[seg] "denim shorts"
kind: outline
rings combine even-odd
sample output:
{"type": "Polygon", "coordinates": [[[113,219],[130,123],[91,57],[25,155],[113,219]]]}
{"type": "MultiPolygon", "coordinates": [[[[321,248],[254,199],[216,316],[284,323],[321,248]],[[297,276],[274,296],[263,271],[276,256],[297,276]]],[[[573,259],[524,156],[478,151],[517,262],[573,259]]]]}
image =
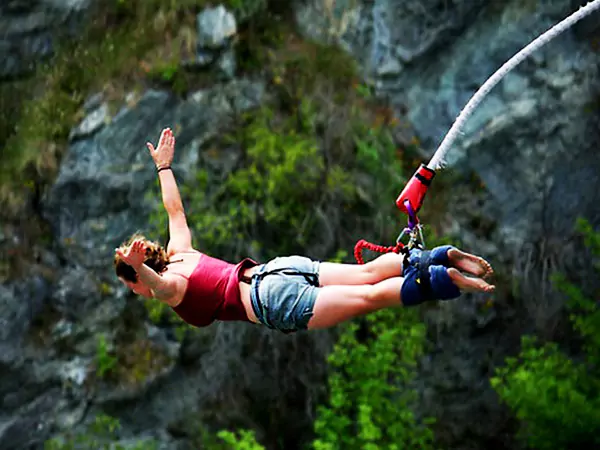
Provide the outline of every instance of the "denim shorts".
{"type": "Polygon", "coordinates": [[[319,268],[320,262],[301,256],[286,256],[276,258],[258,267],[258,271],[253,275],[251,283],[251,301],[254,312],[260,323],[270,328],[286,333],[290,333],[307,329],[308,323],[313,314],[313,309],[319,289],[319,268]]]}

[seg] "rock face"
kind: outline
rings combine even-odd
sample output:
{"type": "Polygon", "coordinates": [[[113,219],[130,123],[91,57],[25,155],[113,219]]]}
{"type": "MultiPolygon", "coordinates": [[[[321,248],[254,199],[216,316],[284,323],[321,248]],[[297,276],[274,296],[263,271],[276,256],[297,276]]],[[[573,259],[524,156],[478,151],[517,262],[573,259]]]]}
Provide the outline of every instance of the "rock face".
{"type": "MultiPolygon", "coordinates": [[[[451,169],[464,171],[473,170],[480,176],[504,214],[501,222],[512,233],[518,230],[521,242],[530,233],[529,226],[538,227],[541,216],[542,197],[546,200],[543,213],[557,219],[557,233],[569,232],[576,211],[592,219],[600,219],[598,206],[586,195],[567,201],[553,201],[573,195],[573,180],[592,173],[599,163],[593,150],[598,140],[596,107],[594,100],[599,85],[597,69],[598,53],[594,43],[600,29],[596,24],[600,13],[596,12],[557,37],[518,66],[489,94],[467,123],[462,136],[447,156],[451,169]]],[[[377,0],[373,2],[337,2],[334,11],[327,8],[330,2],[316,0],[297,10],[298,22],[307,35],[320,37],[333,36],[357,57],[380,94],[389,98],[415,129],[427,156],[431,156],[468,100],[495,70],[536,37],[577,9],[578,3],[573,1],[549,2],[534,10],[519,2],[509,2],[503,7],[493,6],[487,2],[456,1],[446,2],[428,1],[417,7],[410,1],[377,0]]]]}
{"type": "Polygon", "coordinates": [[[36,62],[53,54],[55,41],[58,36],[69,34],[75,35],[85,13],[92,4],[94,0],[37,0],[33,1],[13,0],[7,0],[0,3],[0,79],[7,78],[12,78],[23,75],[31,70],[36,62]]]}
{"type": "Polygon", "coordinates": [[[59,175],[45,203],[48,219],[53,225],[61,249],[69,260],[90,269],[101,269],[114,253],[114,248],[135,231],[144,228],[149,208],[157,199],[145,199],[150,186],[156,179],[156,173],[145,143],[156,140],[163,128],[168,126],[177,131],[178,152],[174,167],[177,177],[184,183],[197,163],[199,147],[204,141],[218,133],[219,125],[233,114],[238,114],[260,103],[264,94],[263,84],[248,80],[237,80],[210,90],[193,93],[186,102],[181,102],[166,91],[147,91],[138,99],[134,99],[135,107],[124,106],[108,123],[105,104],[101,101],[89,109],[89,114],[76,128],[70,148],[63,161],[59,175]],[[93,250],[99,258],[89,258],[87,251],[93,250]]]}

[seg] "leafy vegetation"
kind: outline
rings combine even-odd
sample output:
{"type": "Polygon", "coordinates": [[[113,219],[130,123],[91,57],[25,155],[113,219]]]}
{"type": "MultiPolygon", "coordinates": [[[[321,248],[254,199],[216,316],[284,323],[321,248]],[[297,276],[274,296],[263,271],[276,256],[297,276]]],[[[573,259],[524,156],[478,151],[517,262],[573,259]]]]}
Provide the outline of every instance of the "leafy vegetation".
{"type": "Polygon", "coordinates": [[[224,182],[214,189],[215,183],[207,170],[199,169],[196,183],[182,187],[182,194],[198,207],[190,213],[190,222],[194,224],[195,235],[200,248],[208,248],[212,251],[237,257],[235,247],[241,240],[254,239],[254,251],[260,251],[267,259],[283,252],[297,251],[306,247],[314,236],[317,216],[315,201],[320,198],[317,207],[322,205],[338,192],[348,192],[351,186],[349,176],[338,166],[325,169],[325,162],[317,141],[312,133],[300,130],[296,125],[297,118],[278,119],[267,108],[252,113],[247,124],[234,138],[245,150],[246,164],[228,176],[224,182]],[[256,237],[263,235],[268,240],[268,248],[262,248],[256,237]]]}
{"type": "MultiPolygon", "coordinates": [[[[582,357],[572,358],[554,342],[541,343],[535,336],[523,336],[521,351],[517,357],[507,358],[505,365],[497,369],[495,376],[491,380],[492,385],[506,404],[513,410],[521,425],[519,436],[529,447],[541,450],[579,448],[600,445],[600,438],[596,431],[600,426],[600,373],[599,369],[600,313],[598,302],[587,296],[583,288],[572,283],[563,275],[556,275],[555,281],[558,288],[568,295],[571,322],[584,341],[582,357]]],[[[580,220],[577,228],[584,234],[586,242],[593,255],[600,256],[600,233],[592,229],[588,221],[580,220]]]]}
{"type": "Polygon", "coordinates": [[[137,385],[141,384],[153,375],[158,374],[172,363],[172,359],[164,352],[166,351],[150,341],[146,339],[136,339],[131,342],[122,342],[116,354],[118,361],[114,376],[116,380],[126,385],[137,385]]]}
{"type": "Polygon", "coordinates": [[[151,439],[140,440],[126,444],[117,442],[115,435],[119,432],[120,428],[119,421],[113,417],[103,414],[99,414],[94,419],[83,431],[75,433],[66,433],[48,440],[44,445],[44,450],[155,450],[159,448],[157,440],[151,439]]]}
{"type": "Polygon", "coordinates": [[[117,363],[118,359],[112,353],[112,351],[108,347],[105,334],[101,334],[98,338],[97,350],[96,359],[96,372],[99,378],[103,378],[106,374],[114,369],[117,363]]]}
{"type": "Polygon", "coordinates": [[[410,387],[418,357],[423,353],[425,329],[413,310],[399,309],[393,310],[383,310],[367,316],[362,324],[358,321],[354,321],[345,327],[329,359],[331,367],[328,383],[330,392],[328,405],[319,407],[315,427],[317,438],[313,444],[314,450],[357,449],[378,449],[395,450],[405,448],[432,448],[433,434],[427,426],[433,423],[432,419],[417,420],[411,408],[415,399],[415,392],[410,387]]]}
{"type": "Polygon", "coordinates": [[[122,337],[118,339],[119,345],[113,348],[107,340],[105,335],[101,334],[98,338],[97,350],[94,365],[97,378],[128,386],[134,386],[142,384],[151,376],[160,372],[172,362],[170,357],[159,347],[147,339],[133,338],[126,339],[122,337]]]}
{"type": "Polygon", "coordinates": [[[242,430],[236,433],[227,430],[223,430],[217,433],[217,437],[223,441],[227,447],[222,450],[264,450],[264,447],[255,439],[255,433],[251,430],[242,430]]]}
{"type": "MultiPolygon", "coordinates": [[[[76,432],[69,432],[54,437],[44,442],[44,450],[157,450],[160,446],[160,441],[150,438],[128,441],[120,440],[118,435],[121,429],[120,420],[100,412],[83,430],[76,432]]],[[[253,430],[243,430],[236,433],[222,429],[214,436],[206,436],[202,441],[202,448],[209,450],[264,450],[264,447],[257,442],[253,430]]]]}

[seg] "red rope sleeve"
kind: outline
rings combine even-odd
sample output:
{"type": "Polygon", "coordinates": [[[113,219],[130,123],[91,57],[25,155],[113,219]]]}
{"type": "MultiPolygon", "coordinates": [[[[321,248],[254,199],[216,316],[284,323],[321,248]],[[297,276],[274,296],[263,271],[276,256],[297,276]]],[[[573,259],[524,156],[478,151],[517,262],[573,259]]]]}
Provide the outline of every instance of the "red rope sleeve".
{"type": "Polygon", "coordinates": [[[356,244],[354,250],[354,254],[356,261],[360,264],[364,264],[364,260],[362,256],[362,250],[367,249],[376,252],[383,253],[387,253],[392,252],[399,253],[405,245],[400,242],[393,246],[384,246],[371,243],[361,238],[356,244]]]}

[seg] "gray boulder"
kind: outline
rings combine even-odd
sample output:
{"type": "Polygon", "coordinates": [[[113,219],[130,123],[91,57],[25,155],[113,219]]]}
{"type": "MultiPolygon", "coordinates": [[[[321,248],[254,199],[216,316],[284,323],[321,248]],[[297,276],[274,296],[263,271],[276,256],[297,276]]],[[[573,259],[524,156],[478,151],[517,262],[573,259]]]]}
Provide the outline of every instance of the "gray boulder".
{"type": "Polygon", "coordinates": [[[220,78],[227,80],[232,80],[236,73],[237,64],[234,46],[238,28],[236,18],[233,13],[227,10],[223,5],[213,7],[207,7],[197,15],[197,46],[195,58],[193,60],[184,62],[184,67],[191,70],[202,69],[214,65],[220,78]]]}
{"type": "Polygon", "coordinates": [[[237,26],[235,16],[222,5],[212,8],[207,8],[197,15],[198,45],[200,48],[215,49],[223,48],[237,33],[237,26]]]}
{"type": "Polygon", "coordinates": [[[36,63],[49,57],[54,53],[57,37],[74,36],[81,30],[82,20],[94,0],[39,0],[35,1],[9,0],[0,3],[0,79],[18,77],[32,70],[36,63]]]}

